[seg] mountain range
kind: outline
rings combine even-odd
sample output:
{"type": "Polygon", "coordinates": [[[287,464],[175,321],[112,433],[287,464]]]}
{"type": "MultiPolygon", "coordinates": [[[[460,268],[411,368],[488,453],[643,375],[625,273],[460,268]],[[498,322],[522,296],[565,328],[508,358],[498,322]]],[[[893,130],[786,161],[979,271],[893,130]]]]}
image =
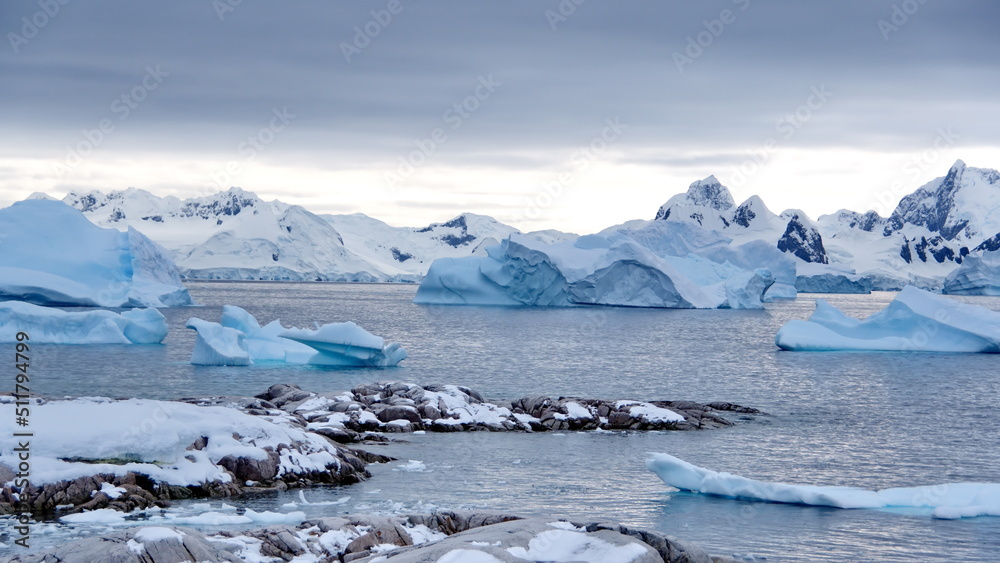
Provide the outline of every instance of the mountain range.
{"type": "MultiPolygon", "coordinates": [[[[418,227],[395,227],[363,214],[317,215],[300,206],[263,200],[253,193],[237,188],[198,198],[159,197],[140,189],[130,188],[122,191],[71,193],[61,200],[82,212],[93,224],[125,230],[131,225],[168,250],[185,278],[328,281],[419,281],[436,258],[470,256],[519,231],[488,216],[465,213],[444,222],[418,227]]],[[[634,220],[601,231],[640,230],[657,221],[675,221],[726,236],[733,246],[760,239],[794,258],[800,291],[822,289],[815,280],[834,280],[865,289],[897,289],[908,283],[937,290],[968,254],[1000,250],[1000,174],[996,170],[969,167],[959,160],[943,175],[904,197],[888,218],[875,213],[843,210],[811,220],[803,211],[792,209],[775,214],[756,195],[737,205],[728,189],[713,176],[692,183],[686,192],[670,197],[649,220],[634,220]]],[[[527,233],[533,239],[548,243],[574,240],[577,235],[552,230],[527,233]]],[[[52,199],[41,193],[30,197],[52,199]]]]}

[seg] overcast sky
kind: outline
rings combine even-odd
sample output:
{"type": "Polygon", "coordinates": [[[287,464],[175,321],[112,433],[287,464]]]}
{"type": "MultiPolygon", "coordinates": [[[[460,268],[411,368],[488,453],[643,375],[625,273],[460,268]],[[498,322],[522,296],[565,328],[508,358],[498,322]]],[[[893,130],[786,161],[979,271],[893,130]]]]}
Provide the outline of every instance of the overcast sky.
{"type": "Polygon", "coordinates": [[[842,208],[888,212],[901,196],[945,172],[958,157],[975,166],[1000,169],[1000,3],[987,0],[846,0],[818,2],[783,0],[614,1],[560,0],[483,2],[414,0],[269,2],[258,0],[151,1],[5,0],[0,4],[0,144],[0,206],[39,190],[60,197],[70,191],[142,188],[160,195],[200,196],[234,186],[324,213],[362,212],[393,224],[419,226],[467,211],[487,214],[526,230],[548,228],[588,233],[628,219],[652,217],[660,203],[712,173],[731,189],[737,202],[759,194],[773,211],[800,208],[813,217],[842,208]]]}

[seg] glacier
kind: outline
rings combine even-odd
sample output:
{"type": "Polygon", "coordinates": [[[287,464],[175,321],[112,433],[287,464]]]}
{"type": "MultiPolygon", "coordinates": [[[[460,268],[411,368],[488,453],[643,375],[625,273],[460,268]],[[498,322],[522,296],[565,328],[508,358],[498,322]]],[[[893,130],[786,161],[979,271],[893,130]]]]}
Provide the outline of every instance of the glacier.
{"type": "Polygon", "coordinates": [[[414,302],[422,304],[503,305],[555,306],[600,305],[673,308],[763,308],[761,298],[775,279],[767,269],[746,270],[728,263],[720,263],[692,254],[685,256],[660,256],[638,242],[622,234],[584,236],[572,241],[549,244],[523,235],[512,234],[498,245],[486,249],[487,255],[435,261],[418,289],[414,302]]]}
{"type": "Polygon", "coordinates": [[[228,305],[223,307],[220,324],[196,318],[188,319],[187,327],[196,330],[197,335],[191,361],[195,365],[248,365],[263,362],[366,367],[393,367],[407,357],[407,351],[398,343],[386,343],[383,338],[373,335],[353,322],[333,323],[319,326],[314,330],[294,328],[286,329],[276,320],[262,327],[250,313],[239,307],[228,305]]]}
{"type": "Polygon", "coordinates": [[[946,277],[943,288],[943,293],[958,295],[973,295],[1000,296],[1000,251],[988,251],[975,256],[975,254],[967,256],[961,265],[946,277]]]}
{"type": "Polygon", "coordinates": [[[36,199],[19,202],[0,210],[0,299],[10,299],[52,306],[135,307],[166,307],[191,305],[192,301],[180,278],[179,272],[165,250],[137,230],[130,228],[124,232],[99,227],[90,222],[83,214],[62,202],[36,199]]]}
{"type": "Polygon", "coordinates": [[[647,469],[657,474],[665,484],[682,490],[725,497],[772,502],[853,509],[905,508],[921,509],[936,518],[949,519],[982,516],[1000,516],[1000,483],[949,483],[930,486],[888,488],[876,491],[844,486],[799,485],[755,480],[740,476],[702,468],[665,453],[653,453],[647,461],[647,469]]]}
{"type": "Polygon", "coordinates": [[[168,328],[165,317],[155,308],[135,309],[118,313],[102,310],[80,311],[70,312],[19,301],[0,302],[0,342],[14,342],[17,332],[26,332],[30,337],[30,343],[77,344],[160,344],[167,334],[168,328]]]}
{"type": "Polygon", "coordinates": [[[808,321],[790,320],[777,331],[775,342],[778,347],[792,351],[831,351],[854,350],[887,351],[915,351],[1000,353],[1000,312],[962,302],[907,285],[886,308],[863,320],[850,317],[823,300],[817,300],[816,309],[808,321]]]}

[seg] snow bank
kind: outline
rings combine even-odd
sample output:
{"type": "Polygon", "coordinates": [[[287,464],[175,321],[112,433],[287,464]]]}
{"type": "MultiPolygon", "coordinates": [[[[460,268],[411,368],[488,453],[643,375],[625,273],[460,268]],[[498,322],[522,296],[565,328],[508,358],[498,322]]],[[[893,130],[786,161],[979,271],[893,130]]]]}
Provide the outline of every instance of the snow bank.
{"type": "Polygon", "coordinates": [[[956,518],[980,516],[1000,516],[1000,483],[952,483],[930,486],[891,488],[875,491],[850,487],[799,485],[761,481],[699,467],[664,453],[657,453],[647,460],[647,468],[658,475],[666,484],[683,490],[727,497],[783,503],[844,508],[906,508],[929,509],[935,518],[956,518]]]}
{"type": "Polygon", "coordinates": [[[191,299],[183,285],[176,267],[165,250],[134,229],[124,232],[98,227],[86,219],[83,214],[62,202],[45,200],[26,200],[0,210],[0,298],[15,299],[44,305],[118,307],[140,306],[153,307],[191,305],[191,299]]]}
{"type": "Polygon", "coordinates": [[[620,234],[607,237],[592,235],[581,237],[575,241],[547,244],[525,236],[512,235],[498,246],[488,248],[486,257],[481,256],[435,261],[420,286],[414,301],[423,304],[510,305],[552,306],[602,305],[673,308],[762,308],[761,297],[774,280],[770,272],[764,269],[751,271],[693,255],[684,257],[660,256],[636,241],[620,234]]]}
{"type": "Polygon", "coordinates": [[[18,301],[0,302],[0,342],[12,342],[19,331],[28,333],[32,343],[81,344],[158,344],[167,336],[168,328],[164,316],[154,308],[132,310],[119,313],[101,310],[69,312],[18,301]]]}
{"type": "Polygon", "coordinates": [[[776,345],[785,350],[800,351],[862,350],[901,351],[979,352],[1000,353],[1000,313],[977,306],[966,304],[907,285],[885,309],[863,320],[851,318],[823,300],[817,300],[815,311],[808,321],[792,320],[780,328],[776,336],[776,345]]]}
{"type": "Polygon", "coordinates": [[[984,252],[980,255],[971,255],[966,257],[961,266],[948,275],[944,283],[943,292],[947,294],[1000,296],[1000,251],[984,252]]]}
{"type": "Polygon", "coordinates": [[[375,367],[393,367],[408,356],[399,343],[386,344],[383,338],[371,334],[352,322],[326,324],[314,330],[284,328],[277,319],[262,327],[252,315],[238,307],[228,305],[223,307],[221,323],[214,323],[195,318],[189,320],[187,326],[197,331],[198,335],[191,363],[198,365],[246,365],[266,361],[307,364],[375,367]]]}
{"type": "MultiPolygon", "coordinates": [[[[139,399],[118,401],[100,398],[71,399],[32,404],[31,483],[36,486],[100,474],[124,475],[128,473],[144,474],[156,481],[179,486],[199,485],[208,482],[231,482],[231,475],[219,462],[227,457],[266,460],[277,455],[277,477],[323,472],[339,466],[336,447],[318,435],[282,425],[226,407],[198,406],[185,403],[139,399]],[[190,446],[199,442],[205,445],[200,450],[190,446]]],[[[8,433],[0,436],[0,464],[17,468],[16,439],[8,433]]],[[[0,405],[0,416],[12,421],[15,407],[13,400],[4,400],[0,405]]]]}

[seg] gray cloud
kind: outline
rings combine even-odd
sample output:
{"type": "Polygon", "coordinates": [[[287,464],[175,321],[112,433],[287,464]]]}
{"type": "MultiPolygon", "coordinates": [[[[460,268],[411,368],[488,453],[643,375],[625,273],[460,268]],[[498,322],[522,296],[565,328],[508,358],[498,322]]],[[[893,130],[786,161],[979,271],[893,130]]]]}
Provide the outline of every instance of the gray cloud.
{"type": "MultiPolygon", "coordinates": [[[[995,29],[1000,5],[986,0],[902,0],[810,2],[752,0],[583,2],[553,28],[549,18],[572,0],[518,1],[482,3],[401,1],[402,10],[386,25],[371,23],[390,2],[242,2],[220,18],[211,2],[142,2],[120,1],[70,2],[26,43],[0,48],[0,116],[7,141],[43,158],[56,158],[103,119],[112,119],[117,129],[99,151],[201,151],[227,158],[245,137],[266,126],[273,108],[287,108],[297,116],[270,154],[325,162],[376,162],[389,165],[438,127],[450,133],[435,160],[460,166],[554,166],[527,155],[532,151],[566,152],[597,135],[605,118],[619,116],[631,126],[617,148],[624,150],[718,152],[699,163],[657,156],[663,166],[713,165],[734,160],[728,155],[753,149],[775,134],[780,120],[806,103],[813,87],[826,86],[834,95],[789,144],[807,147],[839,146],[904,149],[923,147],[936,127],[954,126],[967,144],[1000,145],[997,120],[1000,115],[1000,41],[995,29]],[[113,104],[140,85],[150,66],[169,74],[124,120],[113,104]],[[445,113],[474,93],[482,76],[501,83],[455,130],[445,113]],[[892,22],[893,6],[920,7],[885,38],[878,21],[892,22]],[[343,52],[367,26],[378,35],[360,39],[349,63],[343,52]],[[735,19],[716,36],[710,32],[724,9],[735,19]],[[686,48],[700,36],[711,40],[696,56],[686,48]],[[674,53],[692,58],[679,72],[674,53]]],[[[0,3],[0,28],[10,40],[40,8],[37,0],[0,3]]]]}

